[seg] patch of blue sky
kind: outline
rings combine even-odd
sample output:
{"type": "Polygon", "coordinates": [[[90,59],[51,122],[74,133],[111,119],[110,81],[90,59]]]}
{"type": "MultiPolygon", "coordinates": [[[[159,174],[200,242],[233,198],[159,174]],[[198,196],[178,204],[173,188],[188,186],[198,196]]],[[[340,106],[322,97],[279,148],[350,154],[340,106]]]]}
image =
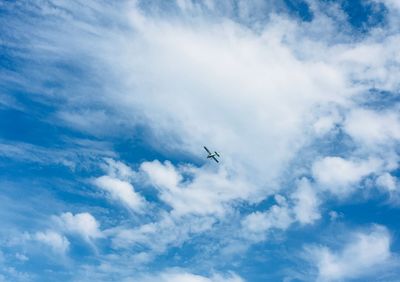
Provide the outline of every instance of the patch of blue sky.
{"type": "Polygon", "coordinates": [[[399,93],[386,91],[379,89],[374,89],[372,88],[366,93],[356,99],[357,103],[363,106],[363,107],[378,111],[383,110],[391,109],[396,107],[400,101],[399,93]]]}
{"type": "Polygon", "coordinates": [[[288,8],[289,12],[297,16],[301,19],[306,22],[310,22],[313,18],[313,14],[307,1],[300,1],[294,0],[296,1],[290,0],[284,0],[284,1],[288,8]]]}
{"type": "Polygon", "coordinates": [[[387,18],[386,18],[388,11],[386,7],[383,3],[373,1],[353,0],[338,0],[340,1],[332,0],[323,0],[322,2],[338,3],[345,13],[346,13],[348,21],[355,30],[363,33],[367,32],[373,28],[378,27],[384,27],[386,23],[387,18]]]}

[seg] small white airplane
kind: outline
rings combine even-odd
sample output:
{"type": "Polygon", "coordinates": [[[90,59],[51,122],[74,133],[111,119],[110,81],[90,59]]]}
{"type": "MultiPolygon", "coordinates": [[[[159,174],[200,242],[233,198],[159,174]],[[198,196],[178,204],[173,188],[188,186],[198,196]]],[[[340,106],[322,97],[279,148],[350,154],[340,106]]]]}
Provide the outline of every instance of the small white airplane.
{"type": "Polygon", "coordinates": [[[208,159],[211,158],[216,162],[219,163],[218,159],[215,157],[219,157],[221,156],[217,153],[219,152],[214,151],[216,152],[213,153],[212,154],[208,148],[204,146],[204,149],[207,151],[208,155],[207,157],[208,159]]]}

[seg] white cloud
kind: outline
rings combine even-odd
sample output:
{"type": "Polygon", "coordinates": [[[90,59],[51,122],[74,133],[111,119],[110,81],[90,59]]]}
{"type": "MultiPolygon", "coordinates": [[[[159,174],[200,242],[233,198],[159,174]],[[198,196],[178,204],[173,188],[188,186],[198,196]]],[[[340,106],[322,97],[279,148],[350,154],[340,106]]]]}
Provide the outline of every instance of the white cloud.
{"type": "Polygon", "coordinates": [[[312,167],[312,174],[316,182],[323,188],[338,196],[345,196],[353,192],[356,185],[365,177],[374,173],[378,173],[382,168],[383,163],[379,159],[357,160],[347,160],[340,157],[326,157],[315,162],[312,167]]]}
{"type": "Polygon", "coordinates": [[[60,226],[63,229],[68,232],[79,234],[81,236],[86,240],[90,240],[102,237],[102,233],[99,229],[99,224],[93,216],[89,213],[83,213],[73,214],[69,212],[62,214],[59,216],[53,218],[60,226]]]}
{"type": "Polygon", "coordinates": [[[275,229],[286,230],[294,221],[291,210],[290,209],[285,198],[279,195],[275,197],[277,204],[272,206],[271,208],[264,212],[255,212],[251,213],[244,218],[241,223],[242,224],[243,236],[251,240],[258,241],[266,239],[267,232],[271,229],[275,229]]]}
{"type": "Polygon", "coordinates": [[[120,161],[117,161],[113,159],[109,158],[104,159],[106,163],[104,169],[107,173],[107,175],[112,176],[110,177],[116,178],[127,181],[132,179],[135,175],[135,172],[127,165],[120,161]]]}
{"type": "Polygon", "coordinates": [[[110,197],[114,200],[121,203],[129,209],[136,212],[143,212],[144,206],[145,208],[146,203],[143,197],[138,194],[134,189],[133,185],[131,183],[106,175],[93,179],[93,183],[99,188],[107,192],[110,197]]]}
{"type": "Polygon", "coordinates": [[[321,217],[319,210],[320,201],[314,189],[306,178],[304,178],[299,181],[297,189],[291,196],[291,197],[294,202],[293,211],[296,219],[302,224],[310,224],[317,220],[321,217]]]}
{"type": "Polygon", "coordinates": [[[106,175],[101,176],[94,179],[92,181],[93,184],[107,193],[108,196],[113,200],[120,203],[130,210],[141,213],[145,207],[147,202],[138,192],[136,192],[132,182],[136,175],[136,173],[127,165],[122,162],[109,158],[105,158],[101,166],[106,175]]]}
{"type": "Polygon", "coordinates": [[[32,237],[36,240],[44,244],[49,246],[53,251],[57,253],[64,254],[68,251],[70,243],[68,239],[64,236],[54,231],[49,230],[47,231],[34,233],[36,234],[32,237]]]}
{"type": "Polygon", "coordinates": [[[376,183],[378,186],[379,187],[385,189],[390,192],[397,190],[397,186],[398,186],[396,178],[394,177],[389,173],[385,172],[376,179],[376,183]]]}
{"type": "Polygon", "coordinates": [[[298,222],[303,225],[313,223],[321,217],[319,210],[320,201],[315,191],[307,179],[303,178],[298,183],[297,188],[290,196],[290,203],[283,197],[277,194],[275,197],[276,204],[271,206],[267,211],[259,211],[253,212],[244,217],[241,222],[242,232],[243,237],[252,241],[261,241],[266,239],[269,231],[274,229],[277,230],[287,230],[293,223],[298,222]]]}
{"type": "Polygon", "coordinates": [[[176,189],[179,183],[182,179],[181,175],[171,163],[167,161],[162,165],[158,160],[151,162],[146,162],[142,163],[140,167],[142,171],[144,171],[148,176],[152,184],[160,187],[164,187],[171,190],[176,189]]]}
{"type": "MultiPolygon", "coordinates": [[[[225,161],[240,166],[242,174],[249,174],[255,181],[263,175],[262,182],[271,180],[279,174],[282,168],[294,155],[309,136],[299,128],[304,128],[307,115],[314,115],[312,109],[320,103],[342,101],[348,90],[345,86],[345,78],[337,68],[327,65],[301,61],[297,59],[288,47],[280,43],[274,29],[268,30],[260,37],[234,23],[228,22],[221,28],[217,26],[199,26],[195,32],[189,28],[179,26],[173,26],[158,22],[151,22],[139,29],[145,34],[145,44],[153,47],[142,51],[149,60],[144,64],[140,62],[128,66],[131,74],[139,70],[143,77],[159,77],[158,83],[153,85],[153,80],[140,80],[139,92],[146,92],[146,96],[125,96],[124,101],[144,114],[149,123],[157,133],[163,146],[188,150],[197,156],[205,140],[217,149],[222,148],[225,161]],[[172,134],[180,143],[165,142],[172,134]],[[170,61],[179,54],[180,61],[170,61]]],[[[126,53],[135,63],[136,58],[126,53]]]]}
{"type": "Polygon", "coordinates": [[[216,221],[214,218],[210,217],[189,216],[176,218],[165,212],[158,221],[144,224],[136,228],[118,228],[115,230],[111,230],[108,232],[112,237],[113,246],[117,249],[128,249],[133,247],[131,246],[143,246],[147,249],[146,254],[151,257],[164,252],[168,248],[172,246],[180,246],[192,236],[192,235],[202,233],[206,231],[210,231],[213,225],[216,221]]]}
{"type": "MultiPolygon", "coordinates": [[[[372,36],[364,42],[359,42],[356,44],[349,44],[344,48],[338,47],[342,50],[335,50],[337,56],[334,60],[342,66],[346,66],[343,69],[352,80],[356,84],[368,90],[368,88],[374,88],[379,90],[392,91],[394,92],[398,90],[400,86],[393,71],[399,68],[396,66],[389,66],[394,62],[398,63],[400,61],[399,52],[395,46],[399,43],[400,37],[397,35],[383,38],[376,36],[376,39],[372,36]]],[[[388,34],[391,26],[387,26],[388,34]]]]}
{"type": "Polygon", "coordinates": [[[157,190],[159,200],[171,207],[170,211],[161,210],[157,220],[134,228],[128,227],[118,227],[103,232],[112,238],[113,246],[117,249],[128,249],[134,246],[141,246],[147,249],[146,254],[151,257],[163,252],[170,246],[179,246],[193,236],[211,229],[217,218],[223,219],[231,211],[236,201],[250,200],[257,197],[247,183],[231,174],[222,167],[215,171],[212,167],[195,167],[187,165],[175,166],[169,162],[151,161],[153,162],[143,162],[140,166],[139,173],[133,173],[137,176],[134,181],[141,181],[145,179],[147,183],[157,190]]]}
{"type": "Polygon", "coordinates": [[[348,235],[351,239],[339,250],[333,250],[323,246],[315,246],[307,249],[318,270],[318,280],[323,281],[344,281],[350,279],[361,278],[380,270],[382,271],[385,264],[389,264],[393,255],[390,250],[390,246],[391,240],[388,231],[383,226],[375,226],[369,231],[361,232],[357,232],[348,235]]]}
{"type": "Polygon", "coordinates": [[[341,122],[340,118],[338,114],[336,113],[332,113],[324,116],[321,116],[313,125],[314,130],[317,136],[318,135],[323,135],[334,129],[335,126],[341,122]]]}
{"type": "Polygon", "coordinates": [[[400,116],[397,111],[379,112],[362,109],[354,109],[345,120],[344,127],[345,131],[354,139],[358,142],[368,145],[391,145],[391,142],[395,141],[400,142],[400,116]]]}
{"type": "Polygon", "coordinates": [[[222,166],[215,171],[205,167],[200,167],[184,166],[176,167],[169,162],[163,164],[157,161],[145,162],[141,164],[140,168],[146,175],[150,183],[156,187],[159,192],[160,199],[173,208],[173,215],[183,216],[187,214],[208,215],[223,215],[228,211],[232,202],[236,200],[246,200],[250,201],[257,198],[256,191],[253,185],[233,175],[222,166]]]}

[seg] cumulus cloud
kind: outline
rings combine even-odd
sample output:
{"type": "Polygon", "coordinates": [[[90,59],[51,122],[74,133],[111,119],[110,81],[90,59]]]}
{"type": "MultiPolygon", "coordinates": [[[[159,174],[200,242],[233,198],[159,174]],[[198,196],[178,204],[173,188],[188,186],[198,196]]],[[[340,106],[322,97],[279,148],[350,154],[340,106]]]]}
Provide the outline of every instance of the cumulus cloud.
{"type": "Polygon", "coordinates": [[[243,234],[245,237],[255,241],[260,241],[265,239],[268,230],[272,229],[276,229],[285,230],[294,222],[293,218],[292,213],[285,198],[279,195],[275,197],[277,204],[272,206],[271,208],[266,211],[262,212],[254,212],[246,216],[241,222],[243,230],[243,234]]]}
{"type": "Polygon", "coordinates": [[[395,141],[400,142],[400,116],[397,110],[395,111],[380,112],[362,109],[354,109],[348,116],[344,124],[345,131],[354,139],[358,142],[364,144],[371,146],[372,145],[391,145],[391,143],[395,141]]]}
{"type": "Polygon", "coordinates": [[[130,210],[137,212],[142,213],[146,205],[146,201],[135,189],[132,183],[135,173],[131,168],[122,162],[109,158],[105,158],[101,166],[106,175],[101,176],[96,178],[91,181],[97,187],[106,192],[107,195],[114,201],[118,202],[130,210]]]}
{"type": "Polygon", "coordinates": [[[229,210],[230,204],[235,201],[246,200],[250,201],[256,198],[256,194],[253,185],[232,174],[223,167],[220,167],[217,171],[191,166],[186,166],[176,167],[169,162],[161,163],[157,160],[152,162],[143,162],[140,167],[147,177],[150,183],[157,188],[161,200],[172,207],[174,215],[184,215],[188,214],[207,215],[222,215],[229,210]]]}
{"type": "Polygon", "coordinates": [[[343,245],[341,249],[336,250],[323,246],[315,246],[307,249],[318,270],[318,280],[323,281],[341,281],[364,277],[369,275],[377,271],[382,270],[385,265],[389,264],[393,256],[390,250],[391,238],[389,233],[385,227],[379,226],[373,226],[370,231],[360,232],[356,232],[349,235],[351,239],[343,245]]]}
{"type": "Polygon", "coordinates": [[[389,173],[385,172],[376,179],[376,183],[378,186],[379,187],[385,189],[390,192],[397,190],[398,184],[396,177],[393,176],[389,173]]]}
{"type": "Polygon", "coordinates": [[[68,232],[75,233],[83,237],[87,241],[101,237],[102,237],[102,233],[99,229],[99,224],[95,218],[89,213],[80,213],[74,214],[67,212],[68,213],[63,213],[59,216],[52,217],[54,221],[60,225],[61,228],[68,232]]]}
{"type": "Polygon", "coordinates": [[[211,217],[186,216],[185,218],[180,217],[176,218],[170,214],[165,213],[158,221],[145,224],[135,228],[119,228],[115,230],[110,230],[109,233],[112,237],[112,243],[115,249],[128,249],[137,246],[145,247],[145,254],[147,258],[153,258],[154,256],[164,252],[169,248],[173,246],[178,247],[190,239],[193,235],[202,233],[206,231],[210,231],[213,225],[217,221],[211,217]]]}
{"type": "Polygon", "coordinates": [[[365,177],[374,173],[378,173],[382,168],[383,163],[380,159],[357,160],[349,160],[339,157],[326,157],[315,162],[312,167],[312,175],[319,186],[338,196],[345,196],[351,193],[359,182],[365,177]]]}
{"type": "Polygon", "coordinates": [[[149,179],[153,185],[160,187],[164,187],[167,189],[172,189],[176,188],[179,183],[183,178],[173,165],[168,161],[163,164],[156,160],[152,162],[145,162],[141,164],[141,169],[148,175],[149,179]]]}
{"type": "Polygon", "coordinates": [[[132,179],[135,175],[135,172],[127,165],[120,161],[117,161],[113,159],[109,158],[105,158],[105,164],[103,165],[103,169],[108,173],[106,174],[112,177],[124,180],[128,180],[132,179]]]}
{"type": "Polygon", "coordinates": [[[340,124],[341,120],[340,115],[336,112],[332,113],[329,113],[325,115],[321,115],[321,117],[317,119],[315,123],[313,125],[314,130],[317,136],[321,136],[327,133],[333,129],[334,129],[336,125],[340,124]]]}
{"type": "Polygon", "coordinates": [[[136,212],[142,212],[145,205],[145,201],[143,197],[136,193],[132,184],[128,182],[115,178],[106,175],[93,179],[93,183],[99,188],[105,191],[109,195],[111,199],[120,203],[125,206],[129,209],[136,212]]]}
{"type": "Polygon", "coordinates": [[[33,237],[36,241],[40,242],[50,247],[55,253],[64,254],[68,251],[70,243],[68,239],[64,236],[54,231],[48,230],[49,231],[39,232],[35,233],[33,237]]]}
{"type": "Polygon", "coordinates": [[[310,182],[304,178],[299,181],[297,189],[291,196],[294,202],[293,211],[296,219],[302,224],[308,224],[312,223],[317,220],[321,217],[319,210],[320,201],[315,191],[315,188],[311,186],[310,182]]]}
{"type": "Polygon", "coordinates": [[[244,217],[241,223],[242,230],[242,234],[244,237],[253,241],[261,241],[267,238],[268,232],[271,230],[287,230],[292,224],[297,222],[303,225],[308,224],[312,224],[321,217],[319,209],[320,199],[308,179],[302,178],[298,183],[297,187],[290,195],[290,202],[284,197],[280,195],[276,195],[275,198],[276,204],[271,206],[267,211],[259,211],[253,212],[244,217]]]}

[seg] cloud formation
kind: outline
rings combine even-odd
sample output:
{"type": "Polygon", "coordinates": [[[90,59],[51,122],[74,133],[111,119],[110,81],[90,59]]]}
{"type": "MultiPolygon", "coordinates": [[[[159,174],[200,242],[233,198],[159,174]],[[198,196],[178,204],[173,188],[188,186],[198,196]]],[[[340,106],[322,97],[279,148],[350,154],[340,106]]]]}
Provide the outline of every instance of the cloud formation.
{"type": "Polygon", "coordinates": [[[218,171],[190,166],[186,166],[176,167],[169,162],[163,164],[158,161],[146,162],[141,164],[140,169],[144,172],[151,184],[155,186],[158,191],[160,196],[160,200],[172,207],[174,215],[182,216],[188,214],[207,215],[223,215],[229,208],[229,204],[235,201],[242,201],[251,200],[252,196],[255,197],[253,186],[234,175],[222,167],[218,171]]]}
{"type": "Polygon", "coordinates": [[[324,246],[312,247],[308,250],[315,262],[318,272],[318,280],[323,281],[345,281],[343,280],[365,277],[379,271],[384,271],[385,265],[391,265],[390,260],[394,258],[390,250],[391,241],[391,237],[387,229],[381,226],[373,226],[370,230],[363,232],[356,232],[350,235],[349,241],[343,245],[341,249],[337,250],[333,250],[324,246]]]}
{"type": "Polygon", "coordinates": [[[114,201],[118,202],[127,208],[132,211],[141,213],[146,205],[146,201],[140,194],[136,192],[130,180],[133,177],[134,173],[130,168],[121,162],[115,161],[109,158],[106,158],[102,168],[107,172],[107,174],[96,178],[92,181],[94,185],[106,192],[110,198],[114,201]]]}
{"type": "Polygon", "coordinates": [[[344,196],[349,195],[363,178],[373,173],[377,173],[381,170],[382,164],[379,159],[359,160],[347,160],[340,157],[326,157],[315,162],[312,167],[312,174],[318,184],[325,189],[337,196],[344,196]]]}
{"type": "Polygon", "coordinates": [[[65,230],[66,232],[75,233],[81,236],[86,240],[89,241],[97,238],[102,237],[101,231],[99,229],[99,224],[93,216],[89,213],[78,213],[74,215],[70,212],[66,212],[68,213],[63,213],[59,216],[52,217],[56,223],[60,225],[61,229],[65,230]]]}
{"type": "Polygon", "coordinates": [[[42,232],[38,232],[32,237],[36,240],[50,247],[55,253],[64,254],[68,251],[70,243],[68,239],[64,236],[54,231],[49,230],[47,231],[42,232]]]}

